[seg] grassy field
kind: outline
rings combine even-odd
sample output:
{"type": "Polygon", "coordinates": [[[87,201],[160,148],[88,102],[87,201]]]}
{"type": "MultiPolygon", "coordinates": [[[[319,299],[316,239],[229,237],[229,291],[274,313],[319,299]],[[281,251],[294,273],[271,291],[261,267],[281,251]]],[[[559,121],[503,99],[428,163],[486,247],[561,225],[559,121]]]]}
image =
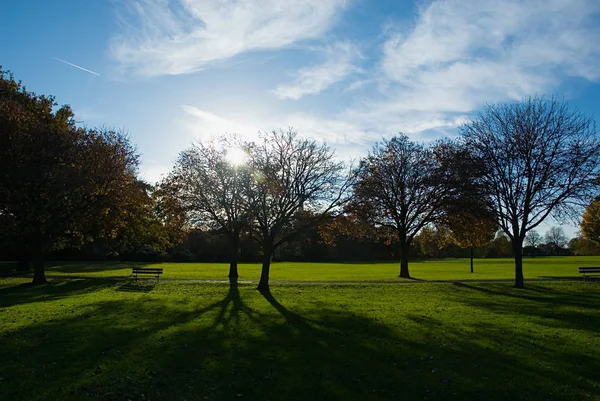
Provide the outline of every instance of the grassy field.
{"type": "MultiPolygon", "coordinates": [[[[277,281],[403,281],[398,278],[399,263],[302,263],[280,262],[272,264],[271,279],[277,281]]],[[[427,280],[490,280],[514,278],[514,259],[475,259],[475,273],[469,273],[469,259],[451,259],[411,262],[410,267],[411,276],[416,279],[427,280]]],[[[577,266],[600,266],[600,257],[537,257],[524,259],[524,278],[579,278],[577,266]]],[[[87,277],[129,277],[133,263],[111,262],[102,263],[84,262],[82,263],[58,263],[48,267],[47,274],[55,276],[59,275],[87,277]]],[[[228,264],[190,263],[162,263],[146,265],[164,268],[164,278],[179,279],[227,280],[228,264]]],[[[240,264],[239,271],[241,280],[257,281],[260,276],[260,264],[240,264]]]]}
{"type": "Polygon", "coordinates": [[[529,283],[526,290],[513,289],[509,283],[431,283],[395,286],[382,284],[324,285],[277,285],[269,296],[262,296],[253,286],[190,282],[117,281],[110,279],[53,279],[49,285],[31,286],[26,278],[0,278],[0,400],[388,400],[407,399],[430,400],[537,400],[600,399],[600,335],[600,287],[599,283],[565,282],[529,283]]]}

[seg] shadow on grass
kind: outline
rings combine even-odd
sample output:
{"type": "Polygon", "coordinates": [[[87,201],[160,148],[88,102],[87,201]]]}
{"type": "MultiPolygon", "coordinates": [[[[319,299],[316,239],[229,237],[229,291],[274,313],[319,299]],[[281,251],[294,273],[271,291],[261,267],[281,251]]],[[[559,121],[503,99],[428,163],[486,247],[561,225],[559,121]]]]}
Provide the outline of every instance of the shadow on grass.
{"type": "MultiPolygon", "coordinates": [[[[0,399],[22,399],[241,400],[305,400],[486,399],[577,399],[596,392],[592,357],[582,361],[579,354],[548,353],[530,349],[526,338],[513,339],[505,326],[471,327],[484,333],[487,340],[514,347],[510,349],[482,344],[479,338],[466,336],[457,326],[434,318],[410,314],[400,325],[386,324],[342,307],[291,306],[276,291],[259,295],[251,286],[239,285],[233,280],[229,286],[211,286],[207,291],[171,298],[154,294],[121,294],[115,299],[92,298],[78,310],[38,323],[32,323],[3,332],[0,350],[0,399]],[[527,358],[518,356],[525,350],[533,354],[527,358]]],[[[90,280],[68,290],[64,288],[60,296],[92,292],[102,287],[90,280]]],[[[29,292],[32,288],[20,286],[0,295],[10,305],[17,305],[22,292],[29,292]]],[[[49,287],[35,291],[27,296],[41,296],[49,287]]],[[[464,286],[459,289],[467,294],[479,290],[464,286]]],[[[547,347],[558,346],[559,339],[548,342],[547,347]]]]}
{"type": "Polygon", "coordinates": [[[469,306],[497,313],[506,313],[529,316],[539,324],[549,327],[574,329],[587,331],[596,335],[600,326],[600,292],[594,291],[586,291],[586,286],[579,283],[567,283],[562,287],[548,287],[538,284],[526,283],[525,289],[517,289],[505,284],[472,285],[464,283],[454,283],[455,286],[469,291],[458,293],[454,300],[469,306]]]}
{"type": "Polygon", "coordinates": [[[0,288],[0,307],[8,307],[20,304],[39,302],[43,302],[72,297],[72,296],[92,293],[101,289],[113,286],[115,285],[115,280],[111,279],[94,278],[91,279],[50,280],[47,284],[39,285],[34,285],[28,282],[14,286],[0,288]]]}
{"type": "Polygon", "coordinates": [[[125,292],[132,292],[147,293],[151,291],[155,288],[158,283],[153,279],[144,279],[146,280],[132,281],[127,281],[123,283],[117,285],[115,288],[116,291],[125,292]]]}
{"type": "Polygon", "coordinates": [[[106,271],[137,267],[142,267],[147,265],[150,263],[140,262],[116,262],[112,261],[104,262],[91,261],[83,262],[72,262],[48,262],[46,266],[46,274],[50,275],[54,272],[67,273],[71,273],[75,274],[80,273],[94,273],[106,271]]]}
{"type": "Polygon", "coordinates": [[[551,280],[568,281],[583,281],[583,280],[582,276],[541,276],[538,278],[543,279],[551,280]]]}

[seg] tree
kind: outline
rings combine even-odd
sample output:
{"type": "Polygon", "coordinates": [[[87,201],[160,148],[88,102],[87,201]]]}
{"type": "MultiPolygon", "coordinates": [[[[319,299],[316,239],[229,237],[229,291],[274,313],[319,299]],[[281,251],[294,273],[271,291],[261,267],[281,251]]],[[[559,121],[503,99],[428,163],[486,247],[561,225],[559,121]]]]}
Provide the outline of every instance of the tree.
{"type": "Polygon", "coordinates": [[[352,182],[352,176],[344,173],[345,164],[336,160],[334,152],[325,144],[320,145],[313,141],[300,138],[295,130],[289,129],[262,134],[261,140],[253,149],[250,155],[249,164],[252,174],[252,178],[245,190],[248,209],[252,211],[252,220],[251,235],[261,247],[263,260],[258,290],[269,291],[269,277],[272,254],[278,247],[296,237],[310,227],[314,227],[324,220],[333,216],[347,200],[347,191],[352,182]]]}
{"type": "Polygon", "coordinates": [[[542,242],[542,236],[535,230],[531,230],[526,234],[525,239],[525,243],[530,246],[534,248],[538,247],[542,242]]]}
{"type": "Polygon", "coordinates": [[[416,235],[414,239],[418,244],[423,255],[427,257],[432,257],[436,258],[440,257],[441,251],[444,247],[451,243],[450,233],[446,226],[430,224],[422,228],[420,232],[416,235]]]}
{"type": "Polygon", "coordinates": [[[3,164],[0,170],[0,214],[16,228],[15,237],[25,245],[34,263],[33,284],[45,283],[44,256],[47,251],[90,240],[89,234],[108,222],[104,218],[125,192],[126,186],[130,184],[137,171],[138,156],[125,135],[109,130],[88,130],[75,127],[72,110],[66,105],[53,112],[55,98],[36,95],[28,91],[9,74],[0,71],[0,158],[3,164]]]}
{"type": "Polygon", "coordinates": [[[151,248],[156,254],[163,255],[171,248],[182,240],[181,231],[174,235],[173,231],[169,226],[170,221],[163,218],[159,211],[165,208],[159,206],[155,187],[141,180],[134,178],[132,182],[124,188],[124,192],[107,213],[106,219],[111,222],[103,226],[99,232],[94,234],[94,238],[97,238],[96,242],[102,243],[111,252],[121,254],[132,254],[142,248],[151,248]]]}
{"type": "Polygon", "coordinates": [[[500,230],[496,235],[496,236],[489,244],[486,253],[486,257],[509,257],[513,255],[511,253],[512,249],[512,245],[508,237],[500,230]]]}
{"type": "Polygon", "coordinates": [[[545,237],[545,242],[550,245],[556,248],[564,248],[568,241],[568,239],[565,234],[563,229],[560,227],[553,226],[546,232],[545,237]]]}
{"type": "Polygon", "coordinates": [[[535,256],[538,251],[538,247],[542,244],[543,237],[535,230],[532,230],[527,233],[525,237],[524,244],[526,245],[523,249],[523,254],[527,256],[535,256]]]}
{"type": "Polygon", "coordinates": [[[584,214],[583,212],[582,220],[580,224],[581,231],[584,238],[600,243],[600,198],[595,198],[586,208],[584,214]]]}
{"type": "Polygon", "coordinates": [[[596,242],[581,236],[577,236],[569,241],[568,246],[575,256],[596,256],[600,255],[600,245],[596,242]]]}
{"type": "Polygon", "coordinates": [[[410,246],[417,233],[427,225],[436,222],[442,215],[446,204],[456,197],[459,180],[454,175],[452,160],[455,156],[453,146],[449,143],[439,143],[429,147],[411,142],[406,135],[400,135],[375,146],[370,154],[360,162],[357,180],[353,192],[353,197],[349,210],[361,218],[377,226],[387,227],[397,232],[400,254],[400,277],[410,278],[408,260],[410,246]]]}
{"type": "Polygon", "coordinates": [[[530,98],[520,102],[489,105],[474,119],[460,128],[463,142],[471,154],[471,159],[484,165],[484,173],[481,179],[489,195],[489,206],[496,214],[499,225],[508,236],[512,244],[515,262],[515,287],[524,288],[522,250],[526,234],[540,224],[550,215],[559,221],[579,215],[581,207],[592,199],[596,185],[594,179],[598,174],[600,162],[600,142],[596,134],[594,121],[575,110],[570,109],[566,103],[554,99],[530,98]]]}
{"type": "Polygon", "coordinates": [[[229,278],[238,278],[239,241],[242,231],[249,228],[251,212],[243,198],[243,189],[248,187],[251,176],[245,160],[250,150],[251,145],[231,136],[224,135],[208,142],[199,142],[180,154],[170,175],[160,186],[177,198],[183,209],[190,225],[196,228],[218,229],[224,234],[230,245],[230,261],[229,278]]]}
{"type": "Polygon", "coordinates": [[[482,207],[478,210],[465,208],[448,213],[445,218],[444,221],[450,231],[452,238],[456,244],[462,247],[470,249],[470,272],[474,272],[473,260],[474,252],[474,248],[482,247],[492,241],[498,228],[495,216],[491,211],[482,207]]]}

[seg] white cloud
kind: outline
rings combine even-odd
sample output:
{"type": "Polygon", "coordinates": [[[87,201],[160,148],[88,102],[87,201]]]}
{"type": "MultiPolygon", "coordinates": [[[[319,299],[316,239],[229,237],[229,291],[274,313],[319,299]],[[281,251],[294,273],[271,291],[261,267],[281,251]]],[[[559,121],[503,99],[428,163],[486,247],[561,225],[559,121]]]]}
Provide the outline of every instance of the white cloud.
{"type": "Polygon", "coordinates": [[[259,131],[274,130],[291,127],[297,130],[301,136],[321,142],[325,142],[336,150],[338,157],[345,160],[363,157],[375,142],[400,132],[411,135],[416,140],[428,139],[420,136],[421,131],[438,130],[442,131],[452,129],[464,122],[464,116],[447,118],[442,115],[431,116],[422,113],[400,114],[391,109],[369,109],[361,111],[347,111],[326,117],[320,117],[301,112],[284,115],[272,115],[268,126],[264,126],[250,117],[236,119],[230,116],[224,117],[193,106],[182,106],[188,117],[181,121],[184,130],[197,140],[207,140],[217,135],[228,133],[237,134],[248,140],[257,140],[259,136],[259,131]]]}
{"type": "Polygon", "coordinates": [[[478,108],[485,102],[502,101],[553,90],[567,76],[596,80],[600,79],[600,71],[597,67],[600,56],[600,51],[596,44],[600,38],[600,27],[597,23],[600,2],[593,0],[514,0],[496,1],[438,0],[421,9],[413,29],[406,33],[394,33],[383,46],[382,70],[397,91],[402,90],[404,100],[397,102],[398,110],[429,110],[439,112],[467,112],[478,108]]]}
{"type": "Polygon", "coordinates": [[[345,79],[351,75],[363,71],[355,65],[356,61],[362,57],[359,50],[355,45],[349,42],[339,42],[328,46],[322,50],[325,55],[325,61],[319,64],[302,68],[297,71],[297,77],[294,83],[290,85],[283,85],[276,88],[274,92],[281,98],[298,99],[306,95],[317,94],[334,84],[345,79]]]}
{"type": "MultiPolygon", "coordinates": [[[[186,111],[195,117],[185,125],[197,136],[226,132],[239,132],[252,138],[259,130],[294,127],[303,135],[326,142],[338,150],[340,156],[362,157],[375,142],[403,131],[416,140],[429,140],[437,137],[456,135],[456,127],[467,121],[470,115],[487,102],[503,101],[556,91],[571,77],[594,81],[600,80],[600,48],[596,46],[600,39],[600,26],[594,23],[600,12],[600,2],[593,0],[554,0],[506,1],[436,0],[421,8],[412,25],[402,27],[384,39],[381,63],[371,69],[364,79],[344,84],[348,94],[345,105],[327,115],[310,113],[300,110],[286,114],[257,100],[252,114],[242,115],[243,110],[229,110],[226,116],[218,116],[205,110],[191,108],[186,111]]],[[[345,53],[338,43],[331,45],[323,63],[300,69],[293,85],[279,87],[276,92],[290,98],[297,98],[310,93],[317,93],[336,82],[356,77],[325,66],[338,54],[349,68],[355,68],[358,54],[351,44],[345,53]]],[[[361,68],[367,68],[367,63],[362,63],[361,68]]]]}
{"type": "Polygon", "coordinates": [[[110,47],[111,54],[125,70],[130,70],[148,77],[191,73],[202,69],[213,62],[226,59],[248,51],[281,48],[301,40],[317,38],[327,31],[336,19],[336,15],[345,5],[345,0],[202,0],[137,0],[129,3],[123,3],[119,11],[120,24],[123,31],[112,39],[110,47]]]}

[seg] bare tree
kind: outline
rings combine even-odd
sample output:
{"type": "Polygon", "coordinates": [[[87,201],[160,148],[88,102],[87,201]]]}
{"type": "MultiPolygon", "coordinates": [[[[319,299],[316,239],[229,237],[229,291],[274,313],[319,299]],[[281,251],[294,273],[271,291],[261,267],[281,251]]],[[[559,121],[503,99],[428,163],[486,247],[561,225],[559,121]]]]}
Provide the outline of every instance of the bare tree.
{"type": "Polygon", "coordinates": [[[431,147],[411,142],[406,135],[400,135],[375,146],[370,154],[361,161],[352,201],[348,210],[377,226],[389,227],[397,233],[400,251],[400,277],[410,278],[408,263],[408,253],[410,245],[419,231],[428,224],[437,221],[444,214],[444,207],[457,193],[456,178],[453,174],[447,150],[454,150],[450,143],[439,143],[431,147]]]}
{"type": "Polygon", "coordinates": [[[538,247],[542,242],[542,236],[535,230],[530,230],[526,235],[524,240],[526,244],[534,248],[538,247]]]}
{"type": "Polygon", "coordinates": [[[600,142],[596,134],[594,121],[575,110],[571,110],[565,102],[554,99],[530,98],[521,102],[489,105],[474,119],[461,127],[462,138],[474,158],[485,165],[485,173],[482,179],[489,191],[491,208],[495,211],[500,226],[512,242],[515,261],[515,287],[524,288],[522,264],[522,246],[527,232],[535,228],[550,215],[559,220],[580,217],[581,208],[593,198],[596,186],[594,180],[598,174],[600,162],[600,142]]]}
{"type": "Polygon", "coordinates": [[[545,239],[546,243],[552,245],[557,248],[564,248],[568,241],[568,239],[564,232],[564,230],[560,227],[553,226],[547,231],[545,235],[545,239]]]}
{"type": "Polygon", "coordinates": [[[284,243],[328,217],[347,200],[347,193],[352,179],[351,175],[345,175],[345,164],[335,160],[333,151],[325,144],[320,145],[313,141],[299,138],[296,131],[290,130],[262,134],[262,140],[252,151],[249,162],[253,178],[246,189],[248,208],[253,215],[252,235],[262,248],[263,260],[260,281],[258,287],[259,291],[268,291],[271,259],[274,251],[284,243]]]}
{"type": "Polygon", "coordinates": [[[243,142],[235,136],[223,135],[215,139],[204,142],[198,142],[180,154],[171,173],[161,185],[163,189],[177,198],[185,212],[188,222],[193,227],[218,229],[224,234],[230,245],[230,261],[229,278],[238,278],[239,241],[241,232],[249,227],[250,219],[249,211],[243,198],[243,188],[248,187],[251,175],[244,159],[252,145],[243,142]]]}

